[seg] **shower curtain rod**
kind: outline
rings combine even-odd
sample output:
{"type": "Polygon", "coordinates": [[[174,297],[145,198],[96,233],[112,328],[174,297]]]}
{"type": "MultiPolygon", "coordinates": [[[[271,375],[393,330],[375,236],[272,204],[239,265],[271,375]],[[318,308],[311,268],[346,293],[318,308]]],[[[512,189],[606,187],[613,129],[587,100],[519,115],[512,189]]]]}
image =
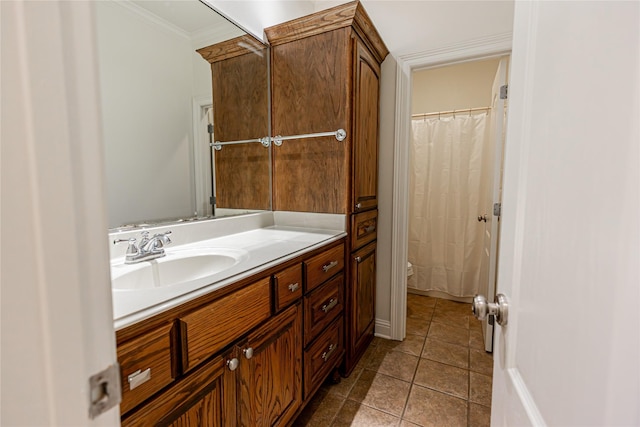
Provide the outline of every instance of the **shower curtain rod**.
{"type": "Polygon", "coordinates": [[[486,111],[491,110],[491,107],[478,107],[476,108],[462,109],[428,113],[422,113],[412,114],[412,118],[423,118],[431,116],[438,116],[450,114],[469,113],[477,111],[486,111]]]}

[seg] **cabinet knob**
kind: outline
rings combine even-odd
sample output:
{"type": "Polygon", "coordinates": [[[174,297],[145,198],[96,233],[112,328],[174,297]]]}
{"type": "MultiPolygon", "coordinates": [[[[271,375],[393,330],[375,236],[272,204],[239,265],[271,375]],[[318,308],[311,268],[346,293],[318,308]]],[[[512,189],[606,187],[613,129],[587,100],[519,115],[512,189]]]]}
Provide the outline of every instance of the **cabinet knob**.
{"type": "Polygon", "coordinates": [[[288,285],[288,289],[292,292],[294,292],[298,290],[299,288],[299,284],[297,281],[296,283],[292,283],[288,285]]]}
{"type": "Polygon", "coordinates": [[[361,208],[362,206],[362,204],[361,203],[357,203],[355,206],[356,211],[357,210],[361,208]]]}
{"type": "Polygon", "coordinates": [[[252,347],[247,348],[243,349],[243,353],[246,359],[251,359],[254,351],[252,347]]]}
{"type": "Polygon", "coordinates": [[[359,256],[355,257],[354,260],[358,263],[360,263],[362,260],[363,259],[359,256]]]}
{"type": "Polygon", "coordinates": [[[227,361],[227,366],[230,371],[233,371],[237,369],[239,365],[239,360],[236,358],[234,358],[227,361]]]}

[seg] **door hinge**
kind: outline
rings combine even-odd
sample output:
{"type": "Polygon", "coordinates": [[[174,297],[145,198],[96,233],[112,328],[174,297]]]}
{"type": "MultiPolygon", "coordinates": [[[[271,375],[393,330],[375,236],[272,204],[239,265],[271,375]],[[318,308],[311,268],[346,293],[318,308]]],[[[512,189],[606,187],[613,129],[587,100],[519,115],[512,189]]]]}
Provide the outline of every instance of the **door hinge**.
{"type": "Polygon", "coordinates": [[[116,363],[89,378],[89,388],[90,396],[89,415],[92,420],[99,415],[118,405],[121,401],[120,366],[116,363]]]}
{"type": "Polygon", "coordinates": [[[215,196],[211,196],[210,199],[210,204],[213,206],[215,206],[216,201],[216,197],[215,196]]]}
{"type": "Polygon", "coordinates": [[[501,203],[494,203],[493,210],[493,215],[499,217],[501,214],[501,203]]]}
{"type": "Polygon", "coordinates": [[[508,97],[508,85],[504,85],[500,87],[500,99],[507,99],[508,97]]]}
{"type": "Polygon", "coordinates": [[[209,134],[213,134],[214,132],[213,124],[208,124],[207,126],[207,130],[209,134]]]}

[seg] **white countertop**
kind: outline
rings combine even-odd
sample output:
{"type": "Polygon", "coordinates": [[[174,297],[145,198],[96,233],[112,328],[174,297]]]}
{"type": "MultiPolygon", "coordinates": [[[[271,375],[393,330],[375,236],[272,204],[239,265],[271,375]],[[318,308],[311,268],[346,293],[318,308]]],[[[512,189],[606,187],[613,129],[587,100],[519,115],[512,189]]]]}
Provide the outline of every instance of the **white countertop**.
{"type": "MultiPolygon", "coordinates": [[[[211,276],[185,283],[157,288],[138,290],[112,290],[115,329],[118,330],[208,293],[265,270],[271,267],[346,236],[345,231],[283,226],[274,225],[267,227],[241,232],[181,245],[171,245],[166,248],[167,252],[198,248],[227,248],[232,251],[247,251],[240,262],[225,270],[211,276]]],[[[122,258],[113,258],[112,262],[122,262],[122,258]]]]}

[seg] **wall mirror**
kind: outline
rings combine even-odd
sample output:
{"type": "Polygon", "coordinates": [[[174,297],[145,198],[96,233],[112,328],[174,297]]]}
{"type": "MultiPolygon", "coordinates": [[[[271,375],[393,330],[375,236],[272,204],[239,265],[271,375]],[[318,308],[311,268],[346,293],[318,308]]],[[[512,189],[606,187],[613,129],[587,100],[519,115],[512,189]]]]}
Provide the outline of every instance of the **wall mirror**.
{"type": "Polygon", "coordinates": [[[258,140],[269,135],[269,110],[268,47],[199,1],[115,1],[96,2],[97,39],[110,228],[219,217],[270,209],[270,148],[258,143],[224,145],[220,151],[210,148],[210,141],[258,140]]]}

